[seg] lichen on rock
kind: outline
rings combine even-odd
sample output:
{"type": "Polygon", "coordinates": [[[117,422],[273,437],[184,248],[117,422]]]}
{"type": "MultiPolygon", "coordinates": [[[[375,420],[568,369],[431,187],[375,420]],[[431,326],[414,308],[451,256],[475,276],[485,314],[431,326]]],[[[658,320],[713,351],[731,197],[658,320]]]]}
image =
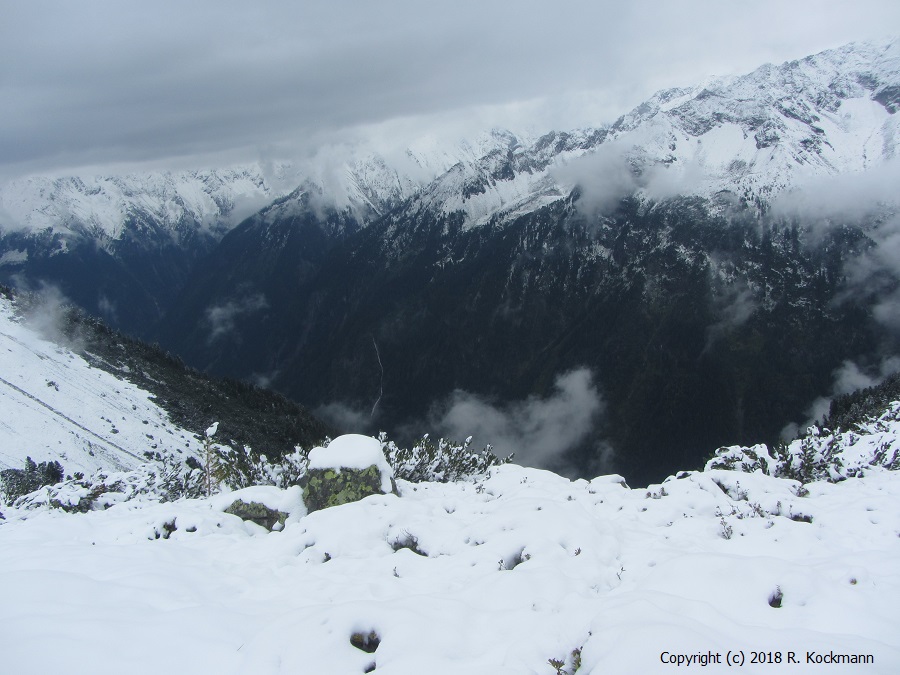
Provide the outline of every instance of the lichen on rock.
{"type": "Polygon", "coordinates": [[[310,452],[310,466],[302,482],[304,502],[309,512],[360,500],[374,494],[398,493],[391,470],[385,459],[379,442],[374,438],[357,435],[346,435],[335,439],[328,447],[317,448],[310,452]]]}
{"type": "Polygon", "coordinates": [[[262,503],[253,501],[248,502],[238,499],[225,509],[225,513],[235,515],[245,520],[253,522],[265,528],[270,531],[282,529],[289,514],[268,507],[262,503]]]}

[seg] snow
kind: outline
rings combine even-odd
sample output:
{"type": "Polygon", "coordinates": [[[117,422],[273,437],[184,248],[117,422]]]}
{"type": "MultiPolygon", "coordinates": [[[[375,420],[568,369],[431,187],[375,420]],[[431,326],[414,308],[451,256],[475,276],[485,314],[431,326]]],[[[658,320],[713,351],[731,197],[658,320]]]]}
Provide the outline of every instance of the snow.
{"type": "Polygon", "coordinates": [[[336,438],[326,447],[316,447],[309,452],[309,469],[351,469],[362,470],[374,465],[378,468],[381,479],[381,490],[386,493],[392,490],[391,481],[393,472],[384,455],[381,443],[375,438],[357,434],[347,434],[336,438]]]}
{"type": "Polygon", "coordinates": [[[45,338],[36,328],[43,327],[45,334],[53,332],[52,314],[36,315],[29,322],[21,317],[8,299],[0,297],[0,445],[0,468],[22,468],[27,455],[37,462],[59,460],[67,473],[81,472],[89,474],[100,468],[111,470],[132,469],[145,461],[144,452],[172,453],[181,456],[200,456],[201,446],[192,433],[173,424],[165,411],[155,404],[149,393],[98,368],[94,368],[79,354],[45,338]]]}
{"type": "Polygon", "coordinates": [[[36,176],[20,179],[0,186],[0,212],[6,216],[1,230],[35,232],[48,228],[68,234],[85,230],[101,237],[115,239],[121,237],[130,220],[151,219],[163,228],[173,232],[188,223],[210,230],[232,226],[282,194],[270,185],[261,166],[251,165],[213,171],[161,171],[113,176],[52,177],[36,176]]]}
{"type": "MultiPolygon", "coordinates": [[[[582,673],[669,673],[660,655],[745,651],[795,653],[801,664],[778,666],[777,672],[811,672],[805,652],[871,654],[876,661],[858,673],[895,673],[900,665],[900,644],[895,619],[900,593],[900,523],[898,474],[882,471],[838,484],[811,484],[808,497],[796,497],[794,482],[763,475],[718,471],[692,473],[646,489],[629,489],[613,478],[571,482],[552,473],[508,465],[480,483],[400,484],[402,497],[383,495],[305,515],[296,513],[298,489],[255,488],[211,498],[166,504],[119,504],[105,511],[70,516],[51,511],[7,515],[0,525],[0,574],[4,580],[4,601],[0,607],[0,640],[6,672],[121,673],[208,672],[269,674],[296,672],[354,673],[374,662],[385,673],[553,673],[547,661],[581,649],[582,673]],[[236,497],[294,511],[282,531],[271,533],[221,511],[236,497]],[[350,634],[374,631],[382,641],[372,655],[350,646],[350,634]],[[780,501],[783,515],[753,516],[750,504],[773,505],[780,501]],[[731,498],[718,484],[742,487],[745,499],[731,498]],[[177,528],[168,539],[155,537],[172,521],[177,528]],[[813,516],[813,523],[791,520],[789,513],[813,516]],[[768,604],[779,589],[783,597],[780,609],[768,604]],[[723,521],[734,530],[730,539],[722,538],[723,521]]],[[[770,666],[744,668],[749,672],[769,672],[770,666]]],[[[728,667],[711,665],[708,672],[725,672],[728,667]]]]}

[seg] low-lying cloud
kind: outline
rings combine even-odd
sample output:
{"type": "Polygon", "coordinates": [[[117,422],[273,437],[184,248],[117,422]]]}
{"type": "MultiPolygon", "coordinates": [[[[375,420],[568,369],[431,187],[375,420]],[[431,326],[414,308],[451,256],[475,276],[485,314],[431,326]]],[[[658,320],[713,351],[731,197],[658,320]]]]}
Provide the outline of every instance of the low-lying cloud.
{"type": "Polygon", "coordinates": [[[230,300],[220,304],[208,307],[205,313],[205,318],[209,331],[206,343],[210,344],[235,332],[237,320],[241,317],[258,311],[268,307],[268,303],[261,292],[230,300]]]}
{"type": "Polygon", "coordinates": [[[730,331],[741,326],[746,323],[758,308],[758,303],[754,297],[753,291],[747,283],[736,283],[725,287],[721,294],[716,300],[714,304],[719,321],[708,327],[704,352],[708,351],[716,342],[730,331]]]}
{"type": "Polygon", "coordinates": [[[800,188],[782,193],[772,203],[771,212],[774,217],[797,218],[806,222],[817,221],[824,227],[860,220],[887,207],[897,207],[900,203],[900,192],[896,189],[900,182],[900,160],[895,159],[862,172],[843,174],[811,181],[800,188]]]}
{"type": "Polygon", "coordinates": [[[861,227],[872,244],[863,253],[847,259],[843,266],[846,282],[836,302],[861,302],[872,307],[873,318],[891,331],[900,335],[900,190],[900,160],[893,160],[868,171],[817,180],[801,188],[784,194],[774,201],[771,213],[774,217],[796,220],[808,228],[807,236],[814,243],[823,241],[826,236],[837,228],[848,226],[861,227]]]}
{"type": "Polygon", "coordinates": [[[551,169],[552,176],[564,189],[578,187],[580,194],[578,206],[582,213],[589,218],[610,213],[623,199],[639,191],[653,200],[660,201],[695,192],[706,177],[706,171],[698,160],[689,160],[676,167],[666,164],[647,156],[640,146],[626,140],[617,140],[605,142],[595,150],[551,169]]]}
{"type": "MultiPolygon", "coordinates": [[[[605,409],[605,403],[595,384],[592,372],[585,367],[561,375],[556,379],[553,392],[545,398],[530,397],[526,400],[495,404],[469,392],[457,390],[446,400],[433,409],[430,421],[432,428],[445,437],[463,439],[471,435],[480,443],[490,443],[498,455],[515,453],[515,463],[544,468],[557,468],[565,463],[566,452],[582,444],[596,427],[605,409]]],[[[611,450],[604,448],[607,464],[611,457],[611,450]]]]}
{"type": "Polygon", "coordinates": [[[615,141],[610,141],[600,146],[596,151],[583,155],[552,169],[551,173],[554,179],[564,187],[571,189],[577,186],[580,192],[578,207],[585,216],[590,217],[609,212],[614,209],[623,198],[631,194],[641,186],[641,181],[629,156],[630,145],[615,141]]]}
{"type": "Polygon", "coordinates": [[[352,405],[344,402],[334,401],[317,407],[314,411],[316,415],[332,425],[341,433],[374,433],[373,419],[370,411],[352,405]]]}
{"type": "Polygon", "coordinates": [[[67,317],[69,311],[74,305],[67,297],[58,286],[43,281],[39,282],[39,286],[35,288],[24,279],[17,276],[14,280],[16,287],[35,296],[34,300],[26,304],[25,318],[29,326],[47,340],[76,351],[83,347],[83,337],[76,331],[67,329],[68,322],[67,317]]]}

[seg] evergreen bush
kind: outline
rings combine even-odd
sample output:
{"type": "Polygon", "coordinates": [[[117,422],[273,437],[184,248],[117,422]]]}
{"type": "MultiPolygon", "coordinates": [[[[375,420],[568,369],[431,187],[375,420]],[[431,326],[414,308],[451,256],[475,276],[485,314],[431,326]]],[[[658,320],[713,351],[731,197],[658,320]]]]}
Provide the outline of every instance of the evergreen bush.
{"type": "Polygon", "coordinates": [[[32,492],[46,485],[53,485],[62,481],[64,473],[61,464],[57,461],[35,463],[28,455],[23,469],[7,469],[0,472],[0,485],[5,496],[5,504],[10,505],[19,498],[32,492]]]}

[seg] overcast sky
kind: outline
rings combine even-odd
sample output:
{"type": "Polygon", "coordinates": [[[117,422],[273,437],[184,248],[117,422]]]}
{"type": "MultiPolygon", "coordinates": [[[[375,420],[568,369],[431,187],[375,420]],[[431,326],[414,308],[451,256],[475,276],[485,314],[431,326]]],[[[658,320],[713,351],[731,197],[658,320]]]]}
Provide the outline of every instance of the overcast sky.
{"type": "Polygon", "coordinates": [[[450,138],[501,126],[531,132],[607,123],[662,87],[693,84],[713,75],[744,73],[766,62],[780,62],[851,42],[900,33],[900,3],[895,0],[652,0],[526,0],[495,2],[488,0],[329,0],[161,0],[133,2],[122,0],[0,0],[0,180],[30,172],[116,171],[146,167],[212,167],[265,158],[293,158],[341,138],[377,138],[382,143],[402,143],[427,132],[450,138]]]}

